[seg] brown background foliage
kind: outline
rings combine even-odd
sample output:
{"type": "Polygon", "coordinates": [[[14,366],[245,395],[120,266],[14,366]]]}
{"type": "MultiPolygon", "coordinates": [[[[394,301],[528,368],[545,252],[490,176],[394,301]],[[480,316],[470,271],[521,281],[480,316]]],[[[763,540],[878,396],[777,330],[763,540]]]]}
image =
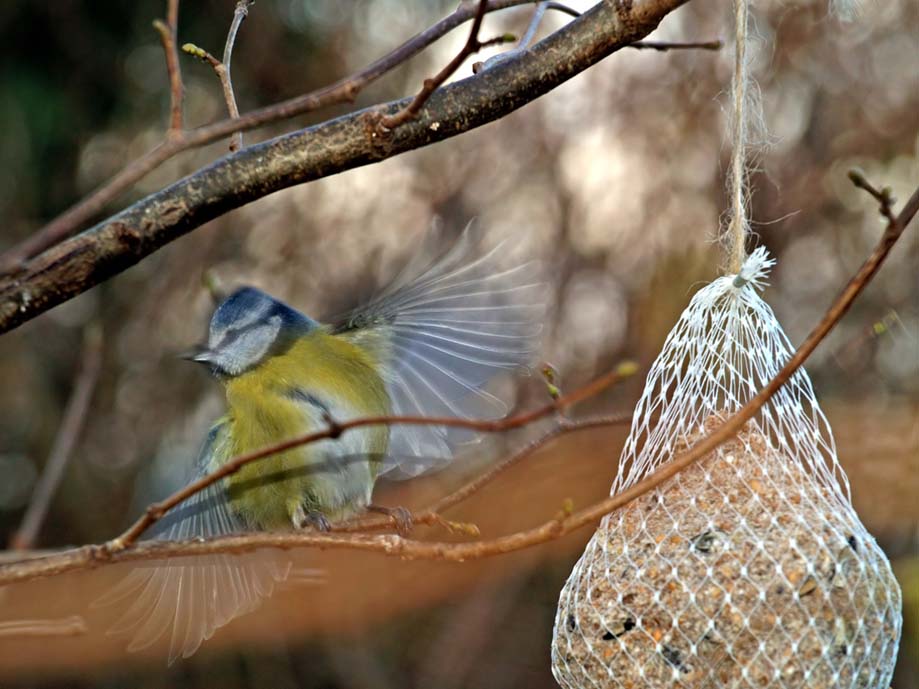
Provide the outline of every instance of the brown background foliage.
{"type": "MultiPolygon", "coordinates": [[[[214,221],[103,285],[0,339],[0,537],[9,538],[55,436],[79,359],[84,327],[97,323],[104,332],[103,371],[77,449],[39,542],[44,547],[103,540],[176,482],[221,404],[215,384],[173,356],[201,338],[212,305],[201,279],[208,272],[227,285],[256,284],[315,317],[332,313],[396,270],[436,215],[455,231],[475,216],[493,242],[510,235],[520,253],[542,257],[553,270],[554,303],[542,356],[561,370],[563,387],[572,387],[626,357],[647,366],[696,287],[717,275],[718,249],[713,240],[724,206],[723,177],[729,151],[723,107],[731,66],[731,51],[662,53],[623,51],[518,113],[464,136],[375,165],[273,195],[214,221]]],[[[328,570],[326,586],[285,589],[258,612],[223,629],[192,659],[165,672],[162,649],[126,657],[123,640],[104,637],[105,613],[87,612],[86,604],[120,574],[113,569],[0,590],[2,619],[86,614],[93,633],[72,639],[0,643],[0,683],[4,686],[515,686],[552,687],[547,655],[557,593],[589,532],[559,542],[507,557],[462,565],[399,562],[359,553],[301,553],[299,563],[328,570]]],[[[761,87],[767,133],[752,181],[754,230],[779,261],[766,295],[793,342],[798,343],[873,243],[882,226],[874,205],[844,177],[854,164],[903,199],[919,177],[919,5],[901,2],[866,2],[861,17],[849,25],[828,17],[825,2],[756,2],[754,75],[761,87]]],[[[0,153],[0,245],[13,244],[157,141],[166,120],[167,86],[158,39],[148,24],[164,7],[153,2],[5,3],[0,12],[3,147],[0,153]]],[[[907,629],[895,687],[914,687],[919,667],[919,427],[919,241],[913,227],[867,292],[807,366],[832,425],[860,515],[894,562],[907,596],[907,629]]],[[[236,90],[244,110],[322,85],[362,66],[450,9],[446,3],[259,1],[241,32],[234,61],[236,90]]],[[[476,521],[489,536],[544,520],[569,496],[580,506],[608,492],[624,430],[573,436],[548,448],[448,516],[476,521]]],[[[405,95],[450,58],[466,36],[462,29],[360,96],[359,105],[405,95]]],[[[695,40],[729,36],[729,8],[697,1],[668,17],[654,39],[695,40]]],[[[234,3],[212,0],[182,5],[179,36],[219,52],[234,3]]],[[[191,125],[223,116],[218,84],[207,67],[186,59],[187,111],[191,125]]],[[[460,480],[469,467],[380,491],[383,503],[421,505],[460,480]]],[[[141,183],[133,195],[145,194],[224,153],[223,143],[172,162],[141,183]]],[[[593,410],[627,411],[641,391],[637,378],[593,403],[593,410]]],[[[489,16],[484,34],[524,30],[529,8],[489,16]]],[[[543,401],[539,382],[524,379],[517,388],[518,405],[543,401]]],[[[525,433],[502,439],[511,448],[529,437],[525,433]]],[[[246,135],[250,143],[279,129],[246,135]]],[[[549,16],[544,33],[565,19],[549,16]]]]}

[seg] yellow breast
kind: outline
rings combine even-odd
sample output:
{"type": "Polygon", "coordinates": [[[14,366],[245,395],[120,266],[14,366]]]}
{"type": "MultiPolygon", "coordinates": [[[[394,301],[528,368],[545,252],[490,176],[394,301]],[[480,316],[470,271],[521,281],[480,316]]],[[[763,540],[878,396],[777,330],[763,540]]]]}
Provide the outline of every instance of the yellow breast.
{"type": "MultiPolygon", "coordinates": [[[[389,398],[374,361],[366,349],[319,329],[299,339],[293,347],[226,382],[228,453],[224,460],[323,428],[326,409],[336,421],[390,413],[389,398]]],[[[291,525],[299,506],[302,512],[318,511],[333,520],[356,512],[367,502],[388,442],[389,428],[381,426],[356,429],[335,440],[328,440],[294,449],[250,464],[228,479],[232,507],[249,525],[260,528],[279,528],[291,525]]]]}

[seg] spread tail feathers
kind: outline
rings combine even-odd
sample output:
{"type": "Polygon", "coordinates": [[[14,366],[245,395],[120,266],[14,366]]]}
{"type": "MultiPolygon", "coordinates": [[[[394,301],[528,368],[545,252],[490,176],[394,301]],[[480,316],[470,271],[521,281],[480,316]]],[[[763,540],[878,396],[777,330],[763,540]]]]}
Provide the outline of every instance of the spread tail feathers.
{"type": "MultiPolygon", "coordinates": [[[[164,636],[168,637],[170,666],[178,657],[189,657],[219,628],[239,616],[254,610],[289,575],[290,563],[278,560],[272,553],[253,553],[242,555],[215,554],[140,563],[120,582],[93,605],[98,607],[119,604],[128,606],[108,633],[133,635],[127,650],[136,651],[152,646],[164,636]]],[[[190,498],[153,527],[152,537],[164,540],[182,540],[211,537],[241,531],[242,527],[228,508],[222,485],[216,484],[190,498]]],[[[199,461],[199,473],[205,473],[213,449],[219,442],[221,428],[219,424],[211,431],[199,461]]]]}

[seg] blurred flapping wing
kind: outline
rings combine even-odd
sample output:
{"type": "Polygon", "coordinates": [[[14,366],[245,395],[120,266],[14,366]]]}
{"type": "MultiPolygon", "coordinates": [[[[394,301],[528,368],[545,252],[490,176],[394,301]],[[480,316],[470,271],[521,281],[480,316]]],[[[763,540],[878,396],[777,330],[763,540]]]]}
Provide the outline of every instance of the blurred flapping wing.
{"type": "MultiPolygon", "coordinates": [[[[524,369],[536,352],[545,309],[546,285],[539,280],[540,266],[535,262],[501,265],[506,243],[477,256],[473,232],[467,228],[448,252],[433,261],[423,252],[417,255],[382,294],[354,313],[337,329],[338,333],[375,352],[383,368],[394,415],[444,416],[483,420],[505,416],[508,406],[485,388],[489,380],[499,373],[524,369]]],[[[457,445],[475,438],[475,433],[446,427],[393,425],[391,429],[387,463],[384,468],[388,478],[410,478],[449,462],[457,445]]]]}

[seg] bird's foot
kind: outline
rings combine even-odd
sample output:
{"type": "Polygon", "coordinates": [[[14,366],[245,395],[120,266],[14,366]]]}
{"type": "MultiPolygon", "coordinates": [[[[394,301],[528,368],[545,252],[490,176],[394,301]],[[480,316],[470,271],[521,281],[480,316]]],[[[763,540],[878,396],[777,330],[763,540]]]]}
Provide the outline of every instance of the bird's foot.
{"type": "Polygon", "coordinates": [[[324,514],[314,511],[307,514],[307,524],[316,530],[322,532],[329,532],[331,529],[331,523],[324,514]]]}
{"type": "Polygon", "coordinates": [[[294,525],[296,529],[310,528],[323,533],[331,531],[331,525],[327,517],[319,511],[311,511],[307,512],[300,504],[294,511],[292,519],[294,525]]]}
{"type": "Polygon", "coordinates": [[[393,508],[377,505],[372,503],[367,506],[367,511],[383,514],[391,518],[396,528],[399,533],[405,535],[411,532],[413,528],[413,518],[411,513],[407,508],[399,506],[393,508]]]}

